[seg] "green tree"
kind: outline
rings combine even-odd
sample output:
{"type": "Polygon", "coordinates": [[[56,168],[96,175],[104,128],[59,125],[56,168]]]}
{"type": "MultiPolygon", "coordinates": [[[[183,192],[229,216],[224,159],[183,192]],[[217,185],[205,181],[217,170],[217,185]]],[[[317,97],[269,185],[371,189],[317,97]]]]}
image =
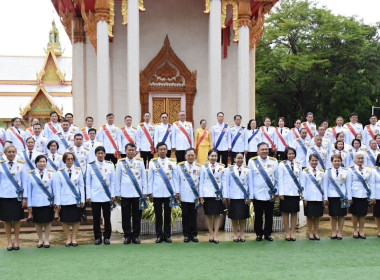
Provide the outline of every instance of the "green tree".
{"type": "Polygon", "coordinates": [[[315,1],[280,0],[266,21],[266,30],[257,48],[256,59],[256,74],[257,116],[261,117],[268,115],[273,117],[282,116],[286,118],[289,127],[295,118],[304,118],[305,114],[310,111],[314,113],[317,122],[327,119],[332,125],[337,115],[342,115],[347,119],[348,114],[353,111],[358,113],[362,122],[367,123],[371,113],[371,106],[378,104],[380,93],[380,42],[379,29],[380,25],[374,26],[367,25],[353,17],[345,17],[335,15],[325,8],[318,8],[315,1]]]}

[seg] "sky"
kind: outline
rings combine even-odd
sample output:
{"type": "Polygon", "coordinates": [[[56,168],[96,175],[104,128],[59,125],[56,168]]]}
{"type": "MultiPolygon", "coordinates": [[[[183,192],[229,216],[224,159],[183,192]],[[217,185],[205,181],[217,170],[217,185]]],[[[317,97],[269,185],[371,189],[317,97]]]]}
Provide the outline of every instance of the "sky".
{"type": "MultiPolygon", "coordinates": [[[[50,0],[11,0],[9,1],[1,1],[0,12],[0,55],[22,55],[43,56],[48,40],[48,34],[51,27],[51,23],[54,18],[59,31],[62,47],[64,50],[63,56],[72,56],[71,43],[63,28],[50,0]]],[[[374,24],[380,20],[379,9],[380,11],[380,0],[318,0],[320,6],[324,5],[335,14],[340,14],[346,16],[356,15],[361,18],[368,24],[374,24]]],[[[204,1],[202,0],[188,0],[191,1],[204,1]]]]}

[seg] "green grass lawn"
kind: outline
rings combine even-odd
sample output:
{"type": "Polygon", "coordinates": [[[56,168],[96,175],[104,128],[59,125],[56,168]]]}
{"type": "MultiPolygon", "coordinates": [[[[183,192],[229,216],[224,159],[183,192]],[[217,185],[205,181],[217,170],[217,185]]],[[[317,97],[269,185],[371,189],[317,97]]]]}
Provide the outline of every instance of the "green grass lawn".
{"type": "Polygon", "coordinates": [[[107,246],[83,245],[76,248],[56,246],[46,249],[39,249],[32,247],[24,247],[19,251],[8,252],[3,247],[0,251],[0,279],[52,279],[103,279],[107,280],[112,279],[306,279],[380,279],[380,239],[376,237],[371,237],[366,240],[355,240],[351,238],[345,238],[341,241],[326,239],[319,241],[310,241],[306,239],[300,239],[295,242],[288,242],[281,240],[257,242],[251,241],[244,243],[222,242],[218,244],[204,243],[188,243],[125,245],[120,244],[107,246]]]}

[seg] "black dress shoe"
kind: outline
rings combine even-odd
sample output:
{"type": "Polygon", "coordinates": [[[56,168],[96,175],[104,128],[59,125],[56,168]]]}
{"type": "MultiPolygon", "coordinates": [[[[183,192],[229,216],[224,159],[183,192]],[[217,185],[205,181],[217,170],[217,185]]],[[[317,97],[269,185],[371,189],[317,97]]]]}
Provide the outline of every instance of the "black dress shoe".
{"type": "Polygon", "coordinates": [[[110,244],[110,239],[109,238],[105,238],[104,241],[105,246],[106,245],[110,245],[111,243],[110,244]]]}
{"type": "Polygon", "coordinates": [[[162,236],[161,236],[157,237],[157,238],[155,242],[156,243],[161,243],[163,240],[162,236]]]}
{"type": "Polygon", "coordinates": [[[219,244],[219,240],[214,240],[214,242],[213,240],[214,244],[219,244]]]}
{"type": "Polygon", "coordinates": [[[342,237],[338,237],[338,235],[336,239],[338,240],[342,240],[344,238],[342,237]]]}
{"type": "Polygon", "coordinates": [[[86,214],[82,214],[81,218],[85,220],[87,220],[87,215],[86,214]]]}
{"type": "Polygon", "coordinates": [[[66,242],[65,247],[69,247],[72,246],[72,243],[67,243],[66,242]]]}
{"type": "Polygon", "coordinates": [[[194,236],[190,239],[194,242],[199,242],[198,238],[196,237],[198,236],[194,236]]]}
{"type": "Polygon", "coordinates": [[[9,247],[7,247],[8,252],[9,251],[12,251],[13,250],[13,246],[9,247]]]}
{"type": "Polygon", "coordinates": [[[359,235],[357,235],[353,234],[353,238],[355,239],[359,239],[359,235]]]}
{"type": "Polygon", "coordinates": [[[76,247],[78,246],[78,243],[71,243],[71,246],[76,247]]]}
{"type": "Polygon", "coordinates": [[[212,243],[214,242],[214,239],[209,239],[209,242],[212,243]]]}
{"type": "Polygon", "coordinates": [[[239,239],[233,239],[234,242],[239,242],[239,239]]]}
{"type": "Polygon", "coordinates": [[[271,235],[266,236],[265,237],[264,236],[265,240],[269,241],[273,241],[273,237],[272,239],[271,235]]]}
{"type": "Polygon", "coordinates": [[[337,238],[336,234],[335,236],[330,236],[330,239],[335,240],[333,239],[337,239],[337,238]]]}
{"type": "Polygon", "coordinates": [[[99,238],[95,240],[95,245],[99,245],[102,244],[102,239],[99,238]]]}
{"type": "Polygon", "coordinates": [[[319,235],[318,238],[315,234],[314,236],[314,240],[315,240],[319,241],[320,239],[319,235]]]}
{"type": "Polygon", "coordinates": [[[164,241],[168,243],[172,243],[172,241],[170,237],[166,237],[165,235],[164,240],[164,241]]]}
{"type": "MultiPolygon", "coordinates": [[[[296,238],[290,238],[290,241],[296,241],[296,238]]],[[[273,240],[273,239],[272,238],[272,240],[273,240]]]]}
{"type": "Polygon", "coordinates": [[[37,244],[37,248],[42,248],[43,246],[43,244],[37,244]]]}
{"type": "Polygon", "coordinates": [[[50,248],[50,245],[43,245],[44,248],[50,248]]]}
{"type": "Polygon", "coordinates": [[[262,241],[263,237],[262,239],[262,235],[261,237],[260,235],[256,237],[256,241],[262,241]]]}
{"type": "Polygon", "coordinates": [[[186,242],[186,243],[190,241],[190,238],[187,236],[184,237],[184,242],[186,242]]]}
{"type": "Polygon", "coordinates": [[[138,237],[132,237],[132,242],[135,244],[140,244],[141,243],[138,237]]]}
{"type": "Polygon", "coordinates": [[[366,239],[366,236],[364,235],[359,234],[359,238],[362,239],[366,239]]]}
{"type": "Polygon", "coordinates": [[[131,242],[131,237],[126,237],[124,241],[124,244],[130,244],[131,242]]]}
{"type": "Polygon", "coordinates": [[[19,250],[21,248],[18,246],[13,246],[13,250],[19,250]]]}
{"type": "Polygon", "coordinates": [[[240,237],[239,241],[242,242],[246,242],[246,240],[245,239],[241,239],[240,237]]]}

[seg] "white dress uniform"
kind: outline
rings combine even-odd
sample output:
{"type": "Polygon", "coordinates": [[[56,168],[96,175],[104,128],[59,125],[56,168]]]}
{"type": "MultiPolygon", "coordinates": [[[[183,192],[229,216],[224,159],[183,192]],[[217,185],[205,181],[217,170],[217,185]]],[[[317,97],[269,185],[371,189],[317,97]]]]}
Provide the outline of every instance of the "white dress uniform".
{"type": "MultiPolygon", "coordinates": [[[[294,127],[295,128],[291,128],[289,131],[288,137],[288,141],[289,145],[295,140],[298,138],[300,138],[300,130],[298,128],[294,127]]],[[[301,127],[300,128],[301,130],[301,127]]]]}
{"type": "Polygon", "coordinates": [[[48,141],[49,143],[48,139],[41,134],[39,135],[34,135],[32,136],[35,141],[35,150],[41,153],[46,153],[48,151],[47,147],[48,141]]]}
{"type": "MultiPolygon", "coordinates": [[[[98,178],[91,164],[87,164],[86,185],[86,195],[87,199],[91,199],[91,202],[107,202],[111,200],[107,195],[102,184],[98,178]]],[[[95,159],[95,163],[103,178],[107,185],[111,195],[111,199],[115,197],[115,185],[114,166],[112,162],[105,161],[101,162],[95,159]]]]}
{"type": "MultiPolygon", "coordinates": [[[[327,137],[326,134],[323,136],[322,137],[322,146],[324,146],[328,148],[328,150],[331,146],[331,143],[330,138],[327,137]]],[[[315,146],[315,138],[311,139],[311,140],[309,145],[311,146],[315,146]]]]}
{"type": "MultiPolygon", "coordinates": [[[[55,181],[54,185],[55,203],[57,205],[70,205],[77,204],[76,198],[70,188],[67,184],[65,179],[62,174],[61,169],[55,174],[54,182],[55,181]]],[[[77,192],[81,197],[80,201],[83,203],[85,202],[85,196],[83,176],[82,172],[80,168],[73,165],[70,169],[72,173],[70,180],[75,188],[77,192]]],[[[64,169],[67,175],[69,174],[69,170],[67,166],[65,166],[64,169]]]]}
{"type": "Polygon", "coordinates": [[[309,141],[307,138],[303,139],[304,138],[298,138],[301,140],[296,139],[291,143],[288,145],[292,147],[296,150],[296,157],[295,159],[300,162],[302,167],[306,167],[308,163],[309,160],[307,156],[307,152],[309,147],[310,142],[309,141]],[[300,143],[298,142],[302,142],[302,144],[300,143]],[[303,148],[304,146],[305,148],[305,149],[303,148]],[[303,147],[302,145],[303,143],[303,147]]]}
{"type": "Polygon", "coordinates": [[[341,132],[341,133],[346,134],[347,131],[346,130],[343,126],[337,126],[329,128],[325,131],[326,136],[330,136],[330,140],[333,144],[336,140],[336,135],[341,132]]]}
{"type": "MultiPolygon", "coordinates": [[[[158,168],[154,162],[155,159],[153,159],[149,162],[148,181],[148,194],[152,194],[155,197],[160,198],[164,198],[171,197],[171,195],[167,188],[165,183],[158,170],[158,168]]],[[[178,178],[176,164],[174,159],[164,158],[166,159],[158,158],[157,160],[159,165],[165,173],[167,177],[171,184],[173,190],[173,194],[178,193],[178,178]]]]}
{"type": "MultiPolygon", "coordinates": [[[[83,136],[83,141],[87,141],[91,139],[89,138],[88,133],[89,129],[93,128],[94,129],[98,132],[99,131],[95,128],[93,127],[89,127],[87,126],[82,128],[81,127],[80,132],[83,136]],[[88,139],[86,138],[85,134],[87,135],[88,139]]],[[[96,138],[95,139],[99,138],[98,137],[98,134],[96,134],[96,138]]]]}
{"type": "Polygon", "coordinates": [[[96,160],[95,149],[100,146],[103,146],[103,143],[101,141],[94,139],[95,140],[91,140],[84,142],[84,146],[89,149],[88,156],[88,162],[91,162],[96,160]]]}
{"type": "MultiPolygon", "coordinates": [[[[285,165],[286,163],[291,169],[291,161],[287,160],[279,163],[278,170],[278,187],[279,195],[282,196],[300,196],[298,188],[293,179],[290,175],[285,165]]],[[[300,181],[300,175],[302,171],[302,167],[300,162],[295,160],[293,162],[293,172],[299,183],[300,181]]]]}
{"type": "Polygon", "coordinates": [[[182,165],[184,165],[187,171],[193,180],[195,186],[198,191],[198,195],[199,193],[200,174],[201,166],[203,165],[193,162],[190,166],[189,162],[185,161],[178,164],[177,168],[179,191],[180,197],[182,202],[194,203],[195,197],[194,192],[193,192],[191,187],[182,170],[182,165]]]}
{"type": "MultiPolygon", "coordinates": [[[[372,178],[374,198],[377,200],[379,200],[380,200],[380,173],[379,167],[375,167],[372,172],[372,178]]],[[[377,201],[376,205],[380,202],[377,201]]]]}
{"type": "Polygon", "coordinates": [[[315,153],[313,150],[314,147],[316,151],[317,151],[324,165],[325,166],[322,166],[318,159],[318,168],[327,168],[327,166],[329,166],[330,157],[328,149],[328,147],[324,146],[319,146],[321,147],[315,146],[310,146],[307,151],[307,154],[306,159],[310,159],[309,158],[310,155],[315,153]]]}
{"type": "Polygon", "coordinates": [[[301,186],[304,188],[303,195],[304,200],[309,201],[323,201],[323,197],[321,193],[317,187],[310,178],[306,171],[309,171],[310,173],[315,179],[319,184],[322,190],[323,190],[323,183],[324,175],[325,173],[323,169],[319,168],[315,168],[315,174],[313,168],[309,166],[307,169],[305,169],[301,172],[300,179],[301,186]]]}
{"type": "MultiPolygon", "coordinates": [[[[351,179],[351,193],[352,197],[359,198],[367,198],[367,192],[360,180],[358,178],[351,169],[352,166],[349,167],[351,179]]],[[[362,165],[363,170],[359,171],[359,166],[355,164],[354,166],[355,170],[358,173],[362,176],[368,187],[371,191],[370,199],[371,199],[375,198],[375,187],[373,182],[372,169],[371,167],[362,165]]]]}
{"type": "Polygon", "coordinates": [[[257,145],[261,142],[260,133],[258,130],[259,129],[251,130],[246,129],[245,134],[245,145],[244,150],[248,152],[257,152],[257,145]],[[255,134],[255,136],[253,137],[251,136],[255,134]],[[257,133],[255,132],[258,131],[257,133]]]}
{"type": "MultiPolygon", "coordinates": [[[[12,161],[13,163],[11,168],[9,161],[5,156],[5,160],[1,160],[0,163],[4,162],[11,174],[15,179],[19,186],[24,189],[23,194],[23,198],[27,198],[27,192],[28,194],[27,186],[26,182],[27,182],[28,171],[26,168],[26,163],[22,160],[16,160],[16,159],[12,161]]],[[[17,194],[15,186],[11,182],[5,172],[1,163],[0,165],[0,198],[16,198],[17,194]]]]}
{"type": "MultiPolygon", "coordinates": [[[[236,199],[245,199],[244,194],[241,189],[236,183],[231,174],[231,172],[230,167],[229,167],[225,169],[225,181],[223,191],[223,198],[236,199]]],[[[233,171],[235,174],[239,179],[245,189],[249,194],[249,199],[253,199],[253,187],[251,182],[251,178],[250,171],[248,167],[243,165],[239,168],[236,164],[233,167],[233,171]],[[240,175],[239,173],[240,170],[240,175]]]]}
{"type": "Polygon", "coordinates": [[[213,145],[213,148],[218,150],[219,151],[227,151],[230,147],[231,149],[231,141],[232,143],[231,136],[231,132],[229,127],[228,125],[227,127],[225,123],[220,124],[218,123],[211,127],[211,133],[213,145]],[[217,143],[222,132],[224,132],[224,134],[218,146],[216,146],[217,143]]]}
{"type": "MultiPolygon", "coordinates": [[[[125,168],[122,161],[123,159],[119,159],[116,169],[115,195],[115,196],[119,196],[128,198],[139,197],[139,195],[134,186],[132,181],[125,168]]],[[[134,175],[142,193],[147,195],[148,191],[145,166],[142,158],[137,157],[130,159],[127,157],[125,160],[134,175]]]]}
{"type": "Polygon", "coordinates": [[[245,148],[245,131],[246,131],[245,127],[241,126],[237,126],[235,125],[230,127],[231,142],[231,146],[232,152],[244,152],[245,148]],[[232,142],[233,144],[235,137],[236,139],[234,146],[232,146],[232,142]],[[239,132],[240,133],[239,137],[236,138],[239,132]]]}
{"type": "MultiPolygon", "coordinates": [[[[362,124],[358,123],[358,122],[354,124],[350,122],[351,123],[346,123],[344,126],[345,132],[346,130],[345,137],[345,142],[352,144],[353,139],[355,139],[355,136],[351,131],[348,126],[349,125],[351,125],[352,129],[356,132],[356,134],[360,133],[361,135],[363,132],[363,128],[362,124]]],[[[364,145],[364,142],[363,143],[364,145]]]]}
{"type": "MultiPolygon", "coordinates": [[[[257,200],[269,201],[271,198],[268,192],[270,190],[262,176],[259,171],[254,161],[256,157],[249,160],[249,167],[251,175],[251,180],[253,187],[253,198],[257,200]]],[[[277,189],[278,181],[278,163],[276,159],[272,157],[268,157],[264,160],[259,155],[257,158],[265,170],[269,178],[274,186],[277,190],[276,195],[278,195],[278,187],[277,189]]]]}
{"type": "Polygon", "coordinates": [[[145,134],[143,129],[142,129],[141,125],[143,125],[148,132],[152,141],[154,146],[154,132],[155,128],[153,124],[151,123],[147,123],[143,122],[138,125],[136,135],[136,143],[138,151],[150,152],[151,150],[151,144],[149,140],[145,134]]]}
{"type": "Polygon", "coordinates": [[[31,173],[35,173],[37,177],[41,180],[46,189],[52,194],[54,194],[54,180],[55,172],[54,170],[45,168],[43,171],[43,177],[41,178],[39,169],[31,170],[28,175],[27,180],[27,189],[28,193],[27,198],[28,196],[27,205],[29,207],[35,207],[50,206],[50,202],[47,196],[41,189],[31,173]]]}
{"type": "MultiPolygon", "coordinates": [[[[349,158],[350,156],[349,151],[345,150],[344,149],[340,151],[336,149],[332,149],[330,153],[329,152],[330,158],[332,155],[340,153],[342,160],[343,167],[348,167],[349,165],[349,158]]],[[[328,163],[328,167],[327,165],[326,168],[331,168],[332,166],[332,164],[331,159],[330,159],[328,163]]]]}
{"type": "Polygon", "coordinates": [[[281,136],[284,141],[286,145],[289,145],[289,141],[288,137],[290,136],[290,132],[289,128],[285,127],[277,127],[276,129],[275,127],[274,140],[273,138],[275,145],[276,143],[276,150],[280,152],[284,152],[286,148],[282,141],[281,142],[281,138],[279,137],[281,136]],[[280,136],[277,134],[277,132],[280,134],[280,136]]]}
{"type": "Polygon", "coordinates": [[[367,161],[366,150],[367,149],[361,148],[357,150],[353,148],[351,148],[348,153],[349,153],[346,163],[348,164],[345,166],[355,165],[354,158],[357,153],[359,153],[363,154],[364,158],[364,165],[367,165],[367,161]]]}
{"type": "MultiPolygon", "coordinates": [[[[211,179],[210,179],[206,169],[206,165],[201,166],[200,174],[199,193],[200,197],[216,197],[214,185],[212,183],[211,179]]],[[[220,190],[223,192],[225,180],[225,169],[223,164],[219,163],[215,163],[214,165],[215,169],[215,173],[213,174],[220,190]]],[[[212,165],[210,162],[208,165],[209,170],[212,172],[212,165]]]]}
{"type": "Polygon", "coordinates": [[[26,150],[20,153],[20,159],[24,161],[25,161],[25,163],[26,167],[25,167],[27,171],[29,171],[36,168],[35,160],[37,157],[37,156],[42,154],[34,149],[32,150],[26,150]],[[28,161],[30,162],[33,167],[33,168],[30,167],[28,161]],[[25,158],[25,154],[26,152],[26,156],[25,158]],[[31,151],[31,156],[30,154],[31,151]]]}
{"type": "Polygon", "coordinates": [[[19,153],[24,150],[25,150],[26,146],[25,143],[25,139],[24,137],[25,131],[21,129],[17,129],[14,127],[10,127],[12,128],[8,128],[6,132],[6,140],[10,141],[16,146],[17,150],[19,153]]]}
{"type": "Polygon", "coordinates": [[[85,148],[83,145],[79,147],[75,146],[72,146],[67,149],[67,152],[72,152],[74,153],[77,160],[83,173],[84,174],[85,174],[87,165],[89,163],[88,159],[89,155],[89,150],[86,146],[85,148]]]}
{"type": "Polygon", "coordinates": [[[63,156],[64,155],[60,154],[57,152],[54,154],[53,154],[49,151],[44,155],[53,162],[55,166],[52,165],[48,159],[47,163],[47,167],[48,169],[52,169],[57,170],[61,168],[65,165],[62,160],[63,156]]]}
{"type": "Polygon", "coordinates": [[[373,167],[376,165],[376,161],[377,157],[380,153],[380,150],[378,150],[366,149],[365,158],[365,163],[372,168],[373,167]]]}
{"type": "Polygon", "coordinates": [[[366,125],[363,130],[363,144],[367,145],[369,148],[369,143],[371,140],[375,140],[373,136],[372,138],[371,131],[375,137],[378,134],[380,134],[380,126],[376,125],[369,124],[371,125],[366,125]]]}
{"type": "Polygon", "coordinates": [[[69,131],[73,133],[74,133],[74,135],[78,133],[82,133],[81,132],[78,126],[77,126],[73,124],[71,124],[69,128],[69,131]]]}
{"type": "Polygon", "coordinates": [[[179,151],[187,150],[188,148],[193,147],[194,143],[194,139],[193,126],[191,122],[183,121],[185,122],[179,121],[173,123],[172,128],[172,149],[175,149],[179,151]],[[189,141],[187,137],[181,130],[179,126],[181,126],[187,133],[190,139],[191,143],[189,143],[189,141]]]}
{"type": "MultiPolygon", "coordinates": [[[[69,147],[75,145],[74,144],[74,136],[75,134],[71,132],[69,130],[65,132],[63,130],[61,133],[64,139],[66,139],[66,141],[69,147]]],[[[55,140],[58,142],[59,146],[58,152],[63,154],[67,149],[68,147],[66,147],[62,140],[59,139],[61,138],[57,136],[59,135],[56,135],[54,140],[55,140]]]]}
{"type": "MultiPolygon", "coordinates": [[[[351,150],[351,148],[352,148],[350,144],[346,143],[344,143],[344,147],[343,149],[347,151],[347,152],[351,150]]],[[[336,141],[333,142],[329,145],[330,149],[329,147],[330,151],[331,151],[335,149],[335,145],[336,141]]]]}
{"type": "Polygon", "coordinates": [[[316,124],[312,122],[311,123],[309,122],[304,122],[302,123],[301,124],[301,128],[305,128],[307,131],[307,136],[306,136],[308,140],[311,140],[313,137],[310,136],[309,132],[309,130],[314,137],[317,133],[316,124]]]}
{"type": "Polygon", "coordinates": [[[168,131],[169,131],[168,135],[165,141],[168,150],[171,150],[172,146],[172,126],[169,124],[159,123],[161,124],[156,125],[154,129],[154,138],[153,136],[154,142],[154,143],[155,148],[157,144],[162,141],[167,132],[168,131]]]}
{"type": "MultiPolygon", "coordinates": [[[[125,154],[125,146],[130,142],[125,135],[125,132],[126,132],[129,136],[133,142],[132,144],[136,144],[136,135],[137,131],[136,127],[131,127],[133,126],[128,127],[126,126],[121,128],[121,147],[120,147],[122,155],[123,154],[125,154]],[[124,133],[124,129],[125,131],[124,133]]],[[[138,151],[138,148],[137,149],[138,151]]]]}
{"type": "MultiPolygon", "coordinates": [[[[97,136],[97,140],[98,140],[102,142],[107,154],[115,154],[116,151],[111,141],[108,136],[107,136],[103,127],[104,126],[101,126],[98,131],[97,136]]],[[[121,132],[120,128],[114,125],[105,124],[105,126],[112,138],[118,149],[118,151],[122,151],[123,150],[121,146],[121,132]]]]}
{"type": "Polygon", "coordinates": [[[6,133],[4,128],[0,127],[0,152],[3,152],[4,150],[4,143],[6,139],[6,133]]]}
{"type": "Polygon", "coordinates": [[[351,189],[351,173],[347,168],[339,167],[338,170],[338,176],[337,178],[336,171],[338,169],[332,168],[330,168],[325,172],[323,180],[324,200],[328,200],[328,197],[340,197],[338,193],[333,185],[330,181],[328,173],[329,173],[328,170],[331,170],[331,175],[340,189],[341,189],[342,193],[347,196],[348,200],[352,200],[351,189]]]}
{"type": "Polygon", "coordinates": [[[268,144],[270,150],[272,147],[272,145],[268,139],[265,135],[265,133],[266,133],[273,142],[274,144],[274,140],[275,128],[271,126],[267,127],[264,126],[260,127],[260,137],[261,141],[259,142],[264,142],[268,144]],[[265,132],[264,134],[263,129],[265,132]]]}
{"type": "MultiPolygon", "coordinates": [[[[48,123],[47,122],[44,126],[44,130],[43,133],[46,138],[50,141],[53,140],[57,140],[56,134],[53,132],[51,128],[50,128],[48,123]]],[[[50,124],[54,127],[57,132],[63,132],[63,130],[60,124],[57,121],[56,123],[50,122],[50,124]]]]}

